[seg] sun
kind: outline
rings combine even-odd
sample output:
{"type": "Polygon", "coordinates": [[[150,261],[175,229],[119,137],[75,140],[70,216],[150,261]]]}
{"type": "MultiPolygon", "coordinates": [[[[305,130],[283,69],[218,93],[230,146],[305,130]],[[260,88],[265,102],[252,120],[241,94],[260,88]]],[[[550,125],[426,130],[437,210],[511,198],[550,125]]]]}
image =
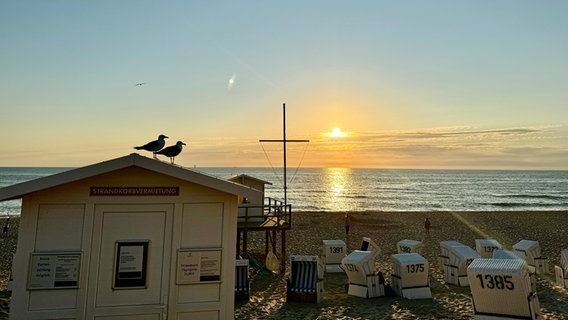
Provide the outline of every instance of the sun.
{"type": "Polygon", "coordinates": [[[341,128],[336,127],[335,128],[334,127],[329,135],[329,136],[333,138],[337,138],[344,137],[346,134],[339,129],[341,128]]]}

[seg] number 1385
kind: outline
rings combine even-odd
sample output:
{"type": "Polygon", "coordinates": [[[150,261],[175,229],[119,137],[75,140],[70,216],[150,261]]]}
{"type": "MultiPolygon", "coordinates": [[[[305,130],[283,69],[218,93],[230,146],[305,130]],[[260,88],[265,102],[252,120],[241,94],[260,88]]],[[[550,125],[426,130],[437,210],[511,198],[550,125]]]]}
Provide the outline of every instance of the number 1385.
{"type": "Polygon", "coordinates": [[[481,288],[504,290],[505,289],[510,290],[514,290],[514,284],[511,280],[512,276],[507,275],[501,276],[503,275],[493,275],[487,274],[485,275],[479,274],[475,276],[480,282],[481,288]]]}

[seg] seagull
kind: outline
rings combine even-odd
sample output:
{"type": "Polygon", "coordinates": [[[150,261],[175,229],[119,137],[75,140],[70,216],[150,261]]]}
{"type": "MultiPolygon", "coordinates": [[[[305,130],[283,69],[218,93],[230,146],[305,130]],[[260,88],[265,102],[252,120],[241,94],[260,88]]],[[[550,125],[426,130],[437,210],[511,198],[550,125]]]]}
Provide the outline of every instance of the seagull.
{"type": "Polygon", "coordinates": [[[163,148],[165,144],[165,140],[164,139],[168,138],[168,137],[162,134],[160,135],[159,135],[158,139],[154,141],[152,141],[142,146],[133,147],[137,150],[144,150],[152,152],[154,152],[154,158],[156,158],[156,154],[155,153],[163,148]]]}
{"type": "Polygon", "coordinates": [[[170,158],[171,164],[174,164],[174,157],[180,154],[182,150],[182,146],[186,144],[181,141],[178,141],[175,145],[169,146],[159,151],[155,151],[153,155],[160,154],[166,156],[170,158]]]}
{"type": "Polygon", "coordinates": [[[142,83],[136,83],[135,86],[141,86],[147,84],[144,82],[140,82],[142,83]]]}

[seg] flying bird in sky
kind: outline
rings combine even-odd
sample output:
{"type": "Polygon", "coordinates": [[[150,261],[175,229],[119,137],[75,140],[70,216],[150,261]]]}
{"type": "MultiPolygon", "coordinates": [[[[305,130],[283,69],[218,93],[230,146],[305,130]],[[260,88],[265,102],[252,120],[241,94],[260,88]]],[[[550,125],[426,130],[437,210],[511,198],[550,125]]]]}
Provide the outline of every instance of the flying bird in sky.
{"type": "Polygon", "coordinates": [[[187,145],[181,141],[178,141],[175,145],[169,146],[159,151],[154,152],[154,155],[159,154],[163,155],[170,158],[171,164],[174,164],[174,158],[181,153],[182,149],[182,145],[187,145]]]}
{"type": "Polygon", "coordinates": [[[156,158],[156,156],[155,152],[156,152],[162,149],[165,145],[165,139],[169,137],[162,134],[159,136],[157,140],[149,142],[146,144],[141,146],[133,147],[137,150],[144,150],[152,152],[154,152],[154,158],[156,158]]]}
{"type": "Polygon", "coordinates": [[[136,83],[135,86],[141,86],[147,84],[144,82],[140,82],[142,83],[136,83]]]}

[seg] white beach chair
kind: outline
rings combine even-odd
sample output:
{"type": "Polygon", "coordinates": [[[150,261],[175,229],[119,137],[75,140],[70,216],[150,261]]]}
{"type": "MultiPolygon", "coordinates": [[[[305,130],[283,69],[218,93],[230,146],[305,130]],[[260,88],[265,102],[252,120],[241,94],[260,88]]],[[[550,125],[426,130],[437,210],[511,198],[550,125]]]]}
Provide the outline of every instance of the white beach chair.
{"type": "Polygon", "coordinates": [[[250,292],[249,269],[249,259],[236,259],[235,282],[235,301],[248,301],[250,296],[250,292]]]}
{"type": "Polygon", "coordinates": [[[400,253],[416,253],[420,254],[423,246],[422,242],[414,240],[406,239],[402,240],[397,243],[397,252],[400,253]]]}
{"type": "Polygon", "coordinates": [[[371,252],[372,256],[373,259],[377,259],[376,258],[380,253],[380,248],[372,239],[367,237],[363,237],[360,249],[360,251],[367,251],[371,252]]]}
{"type": "Polygon", "coordinates": [[[512,250],[508,250],[498,249],[493,251],[493,253],[492,258],[497,259],[519,259],[525,261],[525,256],[524,252],[512,250]]]}
{"type": "Polygon", "coordinates": [[[460,286],[468,286],[469,284],[467,274],[467,269],[474,259],[480,258],[479,253],[468,246],[463,245],[461,246],[455,246],[449,247],[449,256],[448,263],[444,265],[444,279],[446,283],[452,284],[460,286]]]}
{"type": "Polygon", "coordinates": [[[428,274],[429,270],[429,265],[427,259],[417,253],[403,253],[399,254],[394,254],[390,257],[392,258],[393,272],[391,275],[391,283],[396,294],[407,299],[423,299],[432,298],[431,289],[430,291],[428,274]]]}
{"type": "Polygon", "coordinates": [[[527,266],[525,262],[519,259],[488,259],[480,258],[473,261],[467,269],[468,277],[472,295],[475,319],[481,320],[490,319],[540,319],[540,306],[538,298],[531,284],[531,280],[527,266]]]}
{"type": "Polygon", "coordinates": [[[519,251],[524,253],[526,261],[529,266],[533,266],[536,270],[536,274],[549,274],[548,259],[541,256],[541,249],[538,241],[526,240],[522,240],[513,246],[513,250],[519,251]]]}
{"type": "Polygon", "coordinates": [[[526,259],[524,252],[512,250],[502,250],[498,249],[493,252],[492,259],[517,259],[523,262],[527,267],[531,281],[532,292],[536,292],[536,271],[535,267],[527,264],[526,259]]]}
{"type": "Polygon", "coordinates": [[[483,258],[491,258],[493,255],[493,251],[502,249],[502,246],[498,241],[489,239],[477,239],[475,240],[476,246],[476,250],[480,255],[483,258]]]}
{"type": "Polygon", "coordinates": [[[568,249],[563,249],[562,251],[561,249],[560,260],[560,266],[555,266],[555,276],[557,284],[563,287],[564,288],[568,288],[568,249]]]}
{"type": "Polygon", "coordinates": [[[384,279],[381,273],[376,273],[374,264],[376,255],[371,251],[365,251],[355,250],[341,260],[342,267],[348,277],[349,282],[348,287],[348,294],[365,298],[370,298],[384,296],[384,279]]]}
{"type": "Polygon", "coordinates": [[[451,240],[447,241],[441,241],[440,244],[440,248],[439,263],[440,269],[444,269],[444,265],[449,264],[449,252],[451,247],[456,246],[465,246],[465,245],[457,241],[451,240]]]}
{"type": "Polygon", "coordinates": [[[323,245],[322,250],[325,267],[326,272],[344,272],[341,268],[341,261],[346,255],[347,250],[345,242],[342,240],[323,240],[323,245]]]}

